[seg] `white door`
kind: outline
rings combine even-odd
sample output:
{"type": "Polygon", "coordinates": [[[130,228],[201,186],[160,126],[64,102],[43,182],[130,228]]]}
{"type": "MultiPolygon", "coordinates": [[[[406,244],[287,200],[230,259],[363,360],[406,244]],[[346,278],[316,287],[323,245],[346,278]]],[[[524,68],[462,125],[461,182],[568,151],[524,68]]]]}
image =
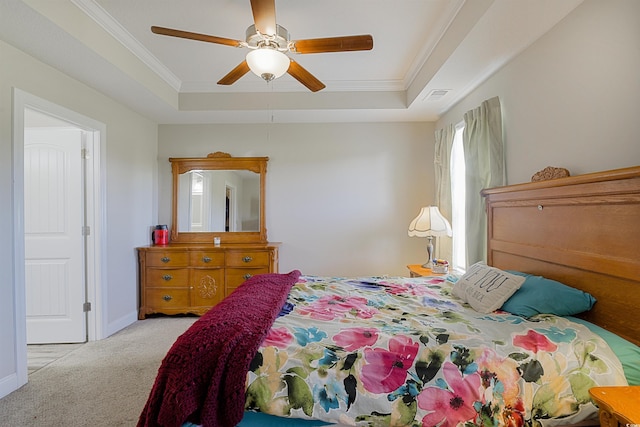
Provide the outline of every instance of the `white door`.
{"type": "Polygon", "coordinates": [[[77,129],[25,129],[24,166],[25,272],[27,329],[27,344],[86,342],[86,318],[83,305],[85,301],[84,256],[84,238],[83,233],[84,219],[82,151],[83,130],[77,129]]]}

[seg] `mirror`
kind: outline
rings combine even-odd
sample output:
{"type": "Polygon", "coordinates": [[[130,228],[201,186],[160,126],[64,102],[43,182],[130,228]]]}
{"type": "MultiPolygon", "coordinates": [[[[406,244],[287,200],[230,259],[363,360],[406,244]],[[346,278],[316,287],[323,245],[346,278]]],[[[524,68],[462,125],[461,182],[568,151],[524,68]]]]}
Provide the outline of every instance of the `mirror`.
{"type": "Polygon", "coordinates": [[[192,170],[178,175],[178,217],[177,228],[179,232],[214,232],[259,231],[260,176],[256,172],[241,170],[192,170]]]}
{"type": "Polygon", "coordinates": [[[219,237],[222,243],[262,243],[267,242],[264,210],[265,202],[264,194],[267,157],[231,157],[228,153],[217,152],[209,154],[206,158],[171,158],[173,181],[173,192],[171,238],[171,242],[186,242],[213,243],[214,237],[219,237]]]}

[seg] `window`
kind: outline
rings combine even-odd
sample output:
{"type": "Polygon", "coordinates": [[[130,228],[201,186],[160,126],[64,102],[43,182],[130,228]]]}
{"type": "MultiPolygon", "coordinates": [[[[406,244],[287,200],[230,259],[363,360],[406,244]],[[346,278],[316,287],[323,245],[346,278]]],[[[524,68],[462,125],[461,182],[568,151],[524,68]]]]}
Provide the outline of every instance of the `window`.
{"type": "Polygon", "coordinates": [[[202,173],[198,172],[192,172],[191,177],[191,222],[189,231],[203,231],[203,220],[204,222],[203,203],[204,178],[202,173]]]}
{"type": "Polygon", "coordinates": [[[452,268],[466,270],[466,247],[465,240],[466,236],[465,221],[465,166],[462,134],[463,136],[464,124],[462,123],[456,126],[451,155],[450,164],[451,175],[452,215],[452,227],[453,231],[452,248],[452,268]]]}

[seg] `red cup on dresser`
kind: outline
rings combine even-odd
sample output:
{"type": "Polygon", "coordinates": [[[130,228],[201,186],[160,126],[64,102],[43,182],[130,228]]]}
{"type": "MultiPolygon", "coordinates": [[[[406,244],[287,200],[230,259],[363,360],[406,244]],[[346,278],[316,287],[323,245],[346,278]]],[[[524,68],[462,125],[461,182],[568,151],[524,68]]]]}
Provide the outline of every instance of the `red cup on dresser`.
{"type": "Polygon", "coordinates": [[[168,229],[167,225],[157,225],[153,231],[152,236],[152,242],[156,245],[167,245],[169,242],[169,238],[168,229]]]}

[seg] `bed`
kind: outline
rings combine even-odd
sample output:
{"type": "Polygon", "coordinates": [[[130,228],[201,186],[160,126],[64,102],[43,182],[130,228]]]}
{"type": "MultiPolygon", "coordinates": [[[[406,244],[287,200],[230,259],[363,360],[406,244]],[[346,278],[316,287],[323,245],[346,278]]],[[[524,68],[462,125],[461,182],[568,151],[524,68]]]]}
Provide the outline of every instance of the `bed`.
{"type": "Polygon", "coordinates": [[[640,167],[485,190],[488,219],[488,265],[474,265],[463,275],[441,275],[421,278],[377,277],[340,278],[307,276],[297,272],[256,276],[197,321],[174,345],[163,361],[138,426],[168,425],[261,426],[353,425],[366,426],[504,425],[509,426],[597,425],[597,408],[591,403],[587,390],[594,385],[623,385],[637,380],[640,355],[640,325],[632,315],[640,304],[640,263],[635,246],[640,240],[640,167]],[[532,305],[533,298],[553,295],[532,305]],[[478,293],[491,288],[491,297],[478,293]]]}

